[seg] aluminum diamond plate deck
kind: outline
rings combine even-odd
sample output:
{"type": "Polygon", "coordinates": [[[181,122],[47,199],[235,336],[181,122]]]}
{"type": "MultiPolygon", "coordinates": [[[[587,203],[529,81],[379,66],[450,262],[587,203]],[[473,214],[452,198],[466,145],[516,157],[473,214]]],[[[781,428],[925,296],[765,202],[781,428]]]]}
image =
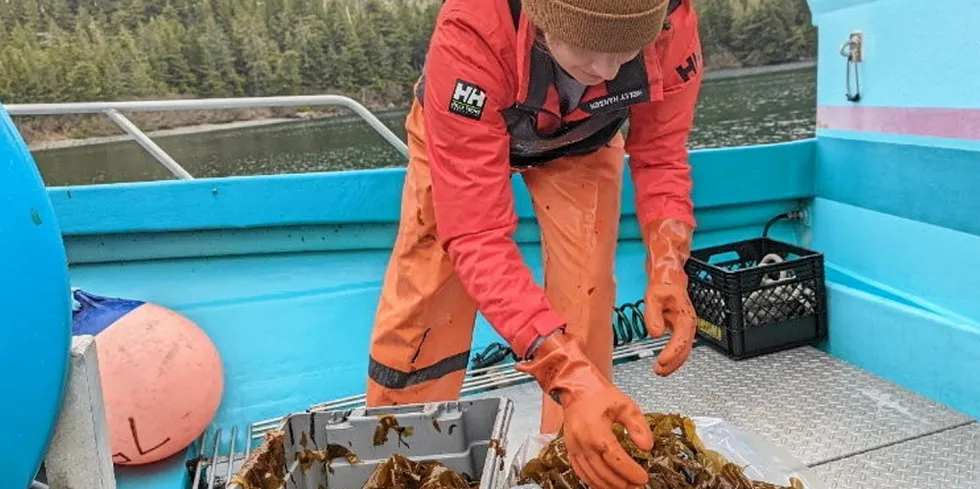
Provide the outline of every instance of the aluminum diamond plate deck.
{"type": "Polygon", "coordinates": [[[826,484],[827,489],[947,489],[980,489],[980,425],[976,423],[957,428],[815,467],[811,470],[826,484]]]}
{"type": "MultiPolygon", "coordinates": [[[[683,368],[668,378],[657,377],[651,372],[652,357],[619,365],[614,368],[615,382],[646,410],[723,418],[784,448],[804,463],[811,465],[866,451],[968,423],[970,418],[810,347],[804,347],[736,362],[708,347],[697,347],[683,368]]],[[[526,435],[536,432],[540,409],[540,391],[533,383],[486,392],[481,395],[509,396],[517,406],[507,445],[514,451],[526,435]]]]}
{"type": "Polygon", "coordinates": [[[695,348],[687,366],[666,379],[649,374],[649,362],[632,362],[617,367],[614,372],[615,382],[645,409],[722,418],[782,446],[804,463],[810,465],[948,428],[970,421],[970,417],[936,403],[813,348],[805,347],[736,362],[707,347],[695,348]]]}

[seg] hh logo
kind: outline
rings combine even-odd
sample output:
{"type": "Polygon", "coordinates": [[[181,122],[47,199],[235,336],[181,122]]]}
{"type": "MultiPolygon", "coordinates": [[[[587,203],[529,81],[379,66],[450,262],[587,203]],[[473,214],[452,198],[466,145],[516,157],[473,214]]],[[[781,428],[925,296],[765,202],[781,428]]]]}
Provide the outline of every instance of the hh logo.
{"type": "Polygon", "coordinates": [[[699,53],[695,53],[686,57],[685,64],[678,65],[675,69],[678,74],[685,82],[689,81],[692,74],[696,74],[701,60],[701,57],[699,53]]]}
{"type": "Polygon", "coordinates": [[[452,98],[449,105],[449,111],[474,120],[480,120],[486,101],[486,93],[483,89],[476,85],[462,80],[457,80],[452,98]]]}

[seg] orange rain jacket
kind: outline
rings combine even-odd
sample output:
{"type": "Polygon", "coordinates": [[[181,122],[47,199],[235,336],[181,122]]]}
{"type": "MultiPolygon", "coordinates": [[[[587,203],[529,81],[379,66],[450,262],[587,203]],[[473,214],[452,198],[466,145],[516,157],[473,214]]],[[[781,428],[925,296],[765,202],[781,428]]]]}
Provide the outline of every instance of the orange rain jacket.
{"type": "Polygon", "coordinates": [[[513,169],[539,164],[567,154],[584,154],[611,141],[627,118],[630,122],[626,143],[640,224],[671,217],[695,226],[691,196],[692,185],[686,143],[691,128],[702,69],[701,48],[692,0],[673,0],[664,30],[637,58],[623,66],[615,80],[588,88],[577,107],[562,118],[550,57],[534,46],[534,28],[520,11],[519,0],[448,0],[439,12],[422,77],[417,85],[417,99],[425,106],[424,126],[431,169],[432,191],[438,235],[467,293],[474,298],[486,319],[521,358],[538,335],[547,335],[564,324],[535,282],[512,237],[517,225],[511,182],[513,169]]]}

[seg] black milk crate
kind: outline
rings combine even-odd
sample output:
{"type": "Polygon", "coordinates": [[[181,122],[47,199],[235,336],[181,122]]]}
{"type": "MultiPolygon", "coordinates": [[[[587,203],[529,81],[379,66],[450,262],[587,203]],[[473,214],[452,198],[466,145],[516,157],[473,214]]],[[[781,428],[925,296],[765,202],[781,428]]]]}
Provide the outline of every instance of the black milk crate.
{"type": "Polygon", "coordinates": [[[763,237],[695,250],[685,266],[689,279],[688,291],[697,315],[698,336],[736,360],[819,342],[827,337],[826,295],[823,255],[811,250],[763,237]]]}

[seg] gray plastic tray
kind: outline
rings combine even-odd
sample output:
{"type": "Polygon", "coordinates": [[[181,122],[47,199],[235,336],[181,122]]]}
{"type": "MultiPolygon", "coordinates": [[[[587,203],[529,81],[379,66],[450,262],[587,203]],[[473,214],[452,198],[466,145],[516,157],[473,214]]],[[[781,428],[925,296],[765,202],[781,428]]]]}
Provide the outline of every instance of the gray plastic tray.
{"type": "MultiPolygon", "coordinates": [[[[280,427],[285,458],[285,489],[361,489],[377,466],[396,453],[415,461],[434,460],[455,471],[465,473],[480,482],[479,489],[500,489],[505,481],[505,453],[508,428],[513,412],[513,402],[504,396],[478,399],[375,408],[311,411],[289,415],[280,427]],[[315,460],[304,470],[297,454],[326,449],[331,444],[349,448],[360,460],[353,465],[342,457],[329,461],[329,471],[326,462],[315,460]],[[385,443],[375,446],[374,439],[382,418],[391,415],[401,428],[410,428],[412,434],[402,436],[394,429],[388,429],[385,443]]],[[[255,452],[262,452],[264,447],[260,446],[255,452]]],[[[233,483],[230,488],[240,487],[233,483]]]]}

